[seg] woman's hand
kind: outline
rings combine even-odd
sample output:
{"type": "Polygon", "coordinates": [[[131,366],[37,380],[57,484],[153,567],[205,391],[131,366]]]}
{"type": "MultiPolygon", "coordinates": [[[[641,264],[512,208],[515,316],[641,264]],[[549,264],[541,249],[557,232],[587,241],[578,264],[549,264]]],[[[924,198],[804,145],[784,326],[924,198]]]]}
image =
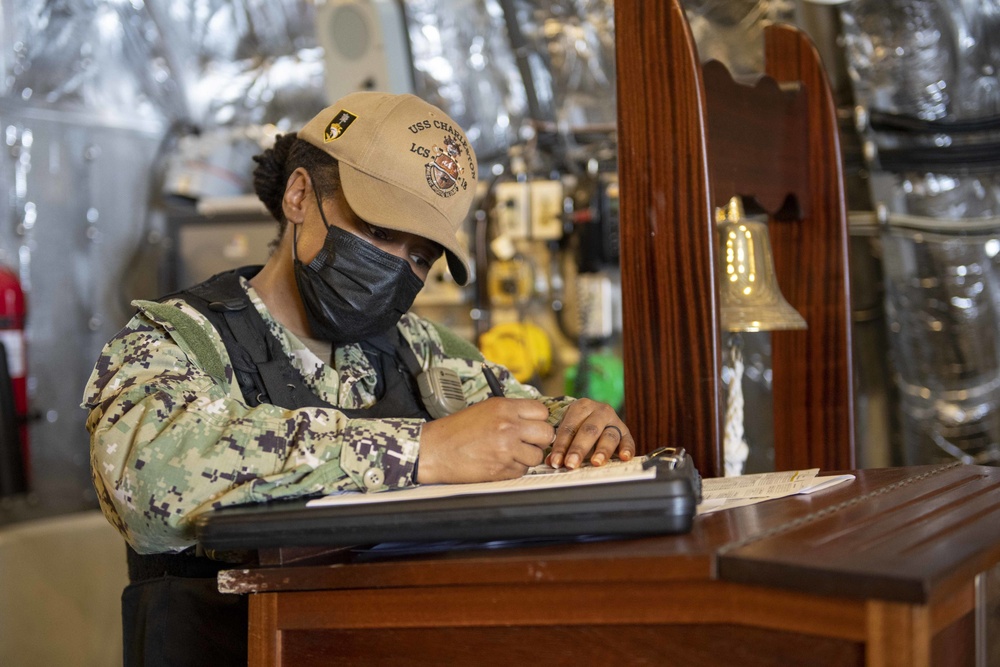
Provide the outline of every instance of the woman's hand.
{"type": "Polygon", "coordinates": [[[590,454],[590,463],[595,466],[601,466],[617,452],[619,458],[625,462],[634,456],[636,445],[627,427],[610,405],[582,397],[570,404],[556,430],[556,436],[548,462],[553,467],[577,468],[590,454]]]}
{"type": "Polygon", "coordinates": [[[422,429],[417,483],[465,483],[509,479],[522,476],[528,468],[542,463],[545,448],[553,442],[555,430],[547,421],[549,413],[545,405],[535,400],[495,397],[471,406],[451,415],[426,423],[422,429]]]}

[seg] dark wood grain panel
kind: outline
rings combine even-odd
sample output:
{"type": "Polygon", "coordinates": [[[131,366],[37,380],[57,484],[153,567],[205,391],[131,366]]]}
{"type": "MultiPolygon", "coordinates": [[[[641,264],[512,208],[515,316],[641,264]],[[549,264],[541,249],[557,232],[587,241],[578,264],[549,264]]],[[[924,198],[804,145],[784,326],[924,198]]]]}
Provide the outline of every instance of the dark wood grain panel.
{"type": "Polygon", "coordinates": [[[666,444],[687,447],[703,475],[721,474],[719,393],[720,368],[713,216],[709,201],[701,82],[697,51],[682,9],[677,3],[620,0],[615,3],[623,327],[625,374],[625,415],[642,452],[666,444]]]}
{"type": "Polygon", "coordinates": [[[635,624],[740,624],[772,629],[783,629],[812,635],[860,640],[864,635],[866,619],[864,605],[849,599],[818,599],[799,593],[714,581],[711,589],[717,597],[712,604],[705,604],[706,580],[685,582],[605,585],[600,583],[495,585],[475,585],[357,590],[292,591],[279,595],[277,628],[282,631],[299,629],[409,627],[482,627],[500,625],[585,625],[604,622],[614,625],[635,624]]]}
{"type": "Polygon", "coordinates": [[[800,85],[780,83],[770,76],[760,76],[751,84],[737,83],[723,63],[712,61],[703,65],[703,78],[706,91],[708,160],[713,206],[724,207],[733,196],[749,197],[768,213],[787,219],[799,219],[809,215],[811,203],[808,193],[808,158],[806,153],[808,120],[806,93],[800,85]]]}
{"type": "Polygon", "coordinates": [[[543,665],[547,666],[614,665],[682,665],[689,667],[754,664],[762,667],[827,666],[845,667],[864,664],[863,647],[860,643],[737,626],[656,626],[632,627],[597,625],[574,625],[566,627],[437,628],[431,631],[392,629],[284,633],[283,648],[287,662],[298,667],[329,666],[334,655],[338,664],[434,666],[447,665],[543,665]],[[587,653],[587,662],[580,662],[580,649],[587,653]]]}
{"type": "Polygon", "coordinates": [[[817,50],[803,33],[789,26],[774,25],[765,30],[765,56],[767,73],[780,83],[801,86],[809,111],[805,151],[809,182],[805,198],[809,200],[808,215],[797,221],[771,220],[770,230],[777,276],[785,297],[807,320],[808,330],[772,333],[775,419],[775,468],[781,470],[816,466],[826,469],[854,468],[853,370],[851,364],[850,296],[847,223],[839,138],[832,94],[817,50]]]}
{"type": "Polygon", "coordinates": [[[724,580],[832,595],[863,597],[922,604],[959,594],[964,583],[1000,560],[1000,468],[957,465],[923,476],[856,503],[848,503],[834,511],[820,512],[776,534],[723,548],[718,561],[718,573],[724,580]]]}
{"type": "Polygon", "coordinates": [[[258,594],[253,597],[249,607],[248,636],[248,662],[252,665],[278,665],[282,664],[280,652],[280,632],[277,628],[279,624],[278,609],[278,596],[274,594],[258,594]]]}

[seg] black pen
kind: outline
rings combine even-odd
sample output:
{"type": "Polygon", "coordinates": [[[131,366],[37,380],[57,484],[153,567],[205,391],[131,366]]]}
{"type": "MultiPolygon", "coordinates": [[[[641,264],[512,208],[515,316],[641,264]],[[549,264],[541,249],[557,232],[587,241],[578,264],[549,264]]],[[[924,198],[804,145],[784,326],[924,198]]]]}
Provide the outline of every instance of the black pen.
{"type": "Polygon", "coordinates": [[[491,391],[492,396],[497,397],[504,397],[504,391],[501,384],[495,375],[487,365],[483,363],[482,370],[488,385],[491,391]]]}

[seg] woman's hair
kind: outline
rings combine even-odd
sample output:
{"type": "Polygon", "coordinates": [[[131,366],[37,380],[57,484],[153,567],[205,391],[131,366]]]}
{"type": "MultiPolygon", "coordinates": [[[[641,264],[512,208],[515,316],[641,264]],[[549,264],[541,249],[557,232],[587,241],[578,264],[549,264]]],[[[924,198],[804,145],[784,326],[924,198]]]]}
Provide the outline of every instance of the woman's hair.
{"type": "Polygon", "coordinates": [[[283,235],[287,224],[283,211],[282,202],[289,176],[296,169],[300,167],[306,170],[313,182],[319,196],[325,199],[333,196],[340,188],[339,164],[336,159],[320,149],[298,138],[295,132],[277,136],[273,147],[252,158],[258,164],[253,172],[254,190],[259,198],[279,224],[278,236],[274,243],[276,245],[283,235]]]}

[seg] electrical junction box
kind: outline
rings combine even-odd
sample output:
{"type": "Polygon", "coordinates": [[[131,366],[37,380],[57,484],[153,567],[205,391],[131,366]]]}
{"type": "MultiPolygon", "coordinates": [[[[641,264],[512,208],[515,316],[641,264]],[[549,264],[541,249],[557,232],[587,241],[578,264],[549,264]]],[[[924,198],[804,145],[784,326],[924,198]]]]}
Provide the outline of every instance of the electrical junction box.
{"type": "Polygon", "coordinates": [[[561,238],[563,234],[563,184],[557,180],[537,180],[530,182],[531,238],[542,240],[555,240],[561,238]]]}
{"type": "Polygon", "coordinates": [[[510,239],[524,239],[529,237],[530,231],[530,194],[528,182],[507,181],[496,184],[495,218],[498,236],[502,236],[510,239]]]}
{"type": "Polygon", "coordinates": [[[562,236],[563,185],[559,180],[534,180],[521,182],[513,181],[499,183],[496,187],[495,216],[498,234],[513,239],[555,240],[562,236]]]}

